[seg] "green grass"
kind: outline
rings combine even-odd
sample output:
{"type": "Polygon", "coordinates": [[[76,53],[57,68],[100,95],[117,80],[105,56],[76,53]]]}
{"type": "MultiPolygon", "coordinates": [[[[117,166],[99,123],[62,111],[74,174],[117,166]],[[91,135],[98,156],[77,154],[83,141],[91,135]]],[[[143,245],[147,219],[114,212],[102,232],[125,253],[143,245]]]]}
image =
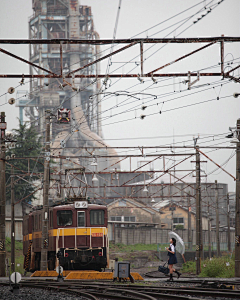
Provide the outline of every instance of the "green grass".
{"type": "MultiPolygon", "coordinates": [[[[7,252],[11,252],[11,240],[8,236],[5,241],[6,241],[6,250],[7,252]]],[[[23,243],[19,241],[16,241],[15,239],[15,250],[23,250],[23,243]]]]}
{"type": "MultiPolygon", "coordinates": [[[[23,265],[24,265],[23,245],[23,243],[18,241],[15,241],[15,271],[18,272],[23,275],[24,273],[23,265]]],[[[7,237],[6,240],[6,258],[10,259],[9,260],[9,264],[10,268],[9,269],[11,274],[11,239],[7,237]]]]}
{"type": "Polygon", "coordinates": [[[165,247],[166,249],[166,247],[169,248],[169,243],[165,243],[167,244],[158,244],[158,246],[157,250],[160,251],[158,250],[162,251],[166,251],[165,247]]]}
{"type": "Polygon", "coordinates": [[[207,277],[228,278],[235,277],[235,257],[223,256],[221,257],[215,258],[215,257],[211,260],[207,259],[202,263],[200,277],[207,277]]]}
{"type": "Polygon", "coordinates": [[[127,253],[137,251],[149,251],[154,250],[152,251],[157,251],[157,244],[140,244],[130,245],[126,245],[119,243],[115,244],[111,242],[110,243],[110,251],[115,252],[123,252],[127,253]]]}
{"type": "Polygon", "coordinates": [[[187,262],[182,265],[182,269],[181,269],[183,273],[196,273],[196,262],[194,261],[189,261],[187,262]]]}
{"type": "MultiPolygon", "coordinates": [[[[215,257],[210,260],[208,259],[202,261],[201,266],[201,272],[199,276],[200,277],[224,278],[231,278],[235,276],[235,260],[234,256],[231,257],[228,255],[220,257],[215,257]]],[[[189,262],[184,263],[182,268],[182,272],[185,273],[192,273],[196,274],[196,262],[194,261],[187,261],[189,262]]]]}

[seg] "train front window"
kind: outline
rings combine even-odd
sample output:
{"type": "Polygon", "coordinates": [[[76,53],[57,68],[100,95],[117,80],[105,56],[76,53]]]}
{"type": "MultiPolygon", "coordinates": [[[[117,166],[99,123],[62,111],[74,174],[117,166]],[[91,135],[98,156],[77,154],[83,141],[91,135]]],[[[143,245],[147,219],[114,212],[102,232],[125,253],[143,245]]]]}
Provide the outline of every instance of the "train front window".
{"type": "Polygon", "coordinates": [[[102,210],[91,210],[90,213],[90,224],[93,225],[104,225],[104,211],[102,210]]]}
{"type": "Polygon", "coordinates": [[[85,227],[85,212],[83,211],[78,211],[78,227],[85,227]]]}
{"type": "Polygon", "coordinates": [[[59,226],[63,226],[63,227],[67,226],[72,225],[72,211],[70,210],[59,210],[61,211],[57,211],[57,225],[59,226]]]}

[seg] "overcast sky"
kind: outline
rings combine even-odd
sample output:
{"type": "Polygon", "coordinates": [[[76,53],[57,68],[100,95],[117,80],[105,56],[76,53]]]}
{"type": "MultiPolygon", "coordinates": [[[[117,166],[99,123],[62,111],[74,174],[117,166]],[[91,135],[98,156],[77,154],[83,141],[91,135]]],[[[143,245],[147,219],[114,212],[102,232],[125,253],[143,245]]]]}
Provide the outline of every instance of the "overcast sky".
{"type": "MultiPolygon", "coordinates": [[[[192,90],[187,90],[187,86],[182,83],[186,78],[159,79],[156,85],[148,78],[142,84],[136,79],[130,79],[112,80],[109,91],[114,92],[121,90],[132,92],[145,92],[154,96],[143,96],[137,101],[133,98],[128,99],[124,96],[111,97],[102,101],[103,134],[108,143],[113,146],[145,146],[168,145],[173,143],[173,133],[176,145],[193,145],[193,137],[200,136],[199,145],[232,145],[229,140],[225,139],[229,126],[234,126],[239,115],[239,104],[240,98],[236,99],[231,96],[234,92],[239,92],[239,85],[217,77],[200,78],[192,90]],[[202,104],[181,108],[180,107],[208,100],[213,100],[202,104]],[[144,112],[140,109],[143,104],[148,106],[144,112]],[[141,114],[147,115],[144,120],[139,119],[141,114]],[[122,100],[126,106],[119,107],[122,100]],[[161,110],[162,114],[157,113],[161,110]]],[[[220,5],[214,6],[219,1],[177,0],[122,0],[119,20],[117,28],[117,38],[146,37],[211,37],[224,35],[229,36],[240,36],[240,26],[239,22],[240,6],[240,0],[225,0],[220,5]],[[173,16],[189,8],[194,5],[195,7],[173,18],[173,16]],[[210,14],[203,6],[212,7],[210,14]],[[159,25],[154,26],[168,19],[169,20],[159,25]]],[[[32,0],[1,0],[0,19],[0,38],[28,38],[28,19],[32,14],[32,0]]],[[[183,55],[203,46],[205,44],[168,44],[144,45],[144,72],[149,72],[183,55]]],[[[205,69],[201,72],[221,72],[218,64],[220,60],[219,44],[216,44],[184,60],[162,70],[163,73],[196,71],[205,69]]],[[[96,30],[102,38],[112,38],[115,24],[119,0],[84,0],[80,4],[91,6],[96,30]]],[[[139,73],[139,44],[114,57],[109,72],[118,73],[139,73]]],[[[0,74],[23,73],[27,74],[29,70],[28,66],[0,53],[0,74]]],[[[7,116],[8,129],[16,128],[18,123],[17,118],[19,114],[18,108],[5,104],[11,96],[7,95],[0,98],[1,111],[5,111],[7,116]]],[[[225,60],[230,64],[225,66],[227,70],[239,64],[240,58],[239,43],[225,43],[225,60]]],[[[222,171],[217,170],[206,179],[210,181],[219,180],[219,182],[228,183],[230,191],[235,191],[235,182],[231,177],[222,171]]],[[[202,150],[219,164],[225,163],[234,152],[230,150],[211,151],[207,149],[202,150]]],[[[18,55],[28,59],[28,45],[1,45],[1,47],[18,55]]],[[[0,79],[0,96],[6,92],[9,86],[18,86],[19,79],[0,79]]],[[[228,172],[235,175],[236,155],[224,165],[228,172]]],[[[201,166],[207,174],[216,168],[209,162],[201,166]]],[[[101,72],[106,73],[106,61],[101,63],[101,72]]],[[[163,162],[159,160],[155,165],[155,169],[160,169],[163,162]]],[[[100,48],[105,54],[109,53],[109,46],[100,48]]],[[[193,168],[195,164],[185,163],[182,167],[193,168]]],[[[122,169],[129,169],[129,163],[122,163],[122,169]]],[[[27,84],[17,90],[28,90],[27,84]]],[[[239,71],[235,71],[234,75],[239,76],[239,71]]],[[[138,150],[129,152],[139,154],[138,150]]],[[[133,167],[138,165],[136,160],[133,167]]]]}

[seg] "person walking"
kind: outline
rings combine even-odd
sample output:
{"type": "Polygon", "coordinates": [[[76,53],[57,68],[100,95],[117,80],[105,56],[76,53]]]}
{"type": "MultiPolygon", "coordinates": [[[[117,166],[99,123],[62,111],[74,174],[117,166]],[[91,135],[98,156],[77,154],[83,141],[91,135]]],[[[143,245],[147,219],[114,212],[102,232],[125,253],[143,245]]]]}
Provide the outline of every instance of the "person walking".
{"type": "Polygon", "coordinates": [[[176,240],[175,238],[171,238],[170,241],[170,245],[168,249],[166,246],[166,251],[167,249],[169,258],[168,260],[168,265],[170,273],[170,278],[166,281],[173,281],[173,272],[174,272],[178,275],[178,279],[180,277],[181,273],[180,273],[173,268],[173,264],[175,264],[177,263],[176,252],[176,240]]]}

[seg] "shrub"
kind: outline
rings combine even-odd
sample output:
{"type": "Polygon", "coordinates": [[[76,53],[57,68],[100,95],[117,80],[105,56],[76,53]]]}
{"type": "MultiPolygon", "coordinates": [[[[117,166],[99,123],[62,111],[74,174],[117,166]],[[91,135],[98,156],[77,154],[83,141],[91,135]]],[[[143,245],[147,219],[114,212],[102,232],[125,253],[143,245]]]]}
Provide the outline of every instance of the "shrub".
{"type": "Polygon", "coordinates": [[[194,261],[189,261],[185,263],[182,265],[182,272],[185,273],[196,273],[196,262],[194,261]]]}
{"type": "Polygon", "coordinates": [[[17,241],[15,241],[15,250],[23,250],[23,242],[17,241]]]}
{"type": "Polygon", "coordinates": [[[227,278],[234,277],[235,267],[235,262],[233,257],[231,258],[228,256],[223,256],[225,257],[212,258],[212,260],[205,260],[202,265],[200,277],[218,277],[227,278]],[[225,263],[229,263],[229,265],[227,264],[225,263]]]}
{"type": "Polygon", "coordinates": [[[180,230],[184,229],[184,225],[176,225],[175,228],[175,230],[180,230]]]}
{"type": "MultiPolygon", "coordinates": [[[[235,260],[234,256],[231,257],[226,255],[226,256],[219,257],[217,258],[215,257],[210,260],[208,259],[202,261],[201,266],[201,272],[199,276],[202,277],[212,277],[229,278],[234,277],[235,267],[235,260]]],[[[189,261],[185,263],[184,263],[182,267],[182,272],[185,273],[196,273],[196,261],[189,261]]]]}

